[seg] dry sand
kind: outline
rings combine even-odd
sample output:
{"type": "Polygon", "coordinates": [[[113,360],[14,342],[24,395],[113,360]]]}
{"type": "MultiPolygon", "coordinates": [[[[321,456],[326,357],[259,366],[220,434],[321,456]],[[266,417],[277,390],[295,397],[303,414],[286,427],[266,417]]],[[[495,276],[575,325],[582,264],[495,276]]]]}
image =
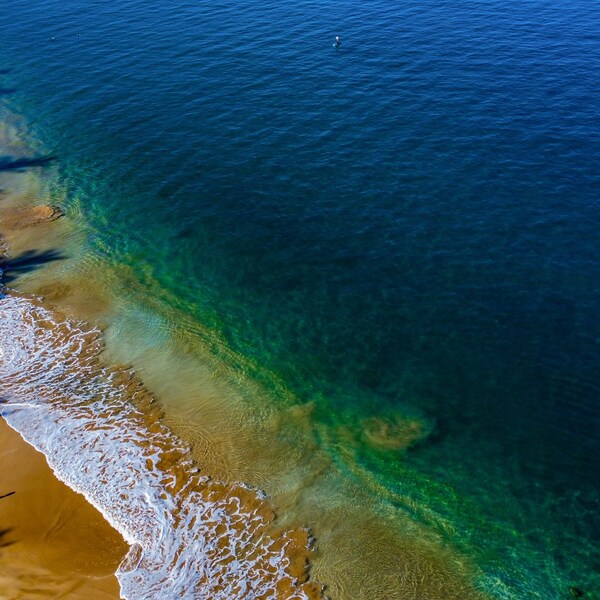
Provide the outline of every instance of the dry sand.
{"type": "Polygon", "coordinates": [[[84,498],[56,479],[46,462],[45,457],[30,446],[0,418],[0,495],[15,491],[14,495],[0,500],[0,600],[64,598],[104,600],[119,598],[119,586],[114,573],[128,548],[123,539],[84,498]]]}

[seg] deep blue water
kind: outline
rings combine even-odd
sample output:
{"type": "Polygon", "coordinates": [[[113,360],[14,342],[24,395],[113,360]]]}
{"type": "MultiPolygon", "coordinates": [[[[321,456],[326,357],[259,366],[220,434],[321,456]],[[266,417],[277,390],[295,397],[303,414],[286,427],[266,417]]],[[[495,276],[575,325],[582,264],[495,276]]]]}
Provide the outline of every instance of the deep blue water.
{"type": "MultiPolygon", "coordinates": [[[[217,2],[4,0],[0,12],[2,86],[17,89],[5,98],[26,115],[42,145],[59,156],[65,178],[95,231],[89,242],[115,260],[127,262],[173,293],[198,319],[223,332],[231,346],[276,373],[301,399],[317,401],[316,418],[332,436],[320,443],[336,448],[336,426],[356,427],[363,416],[388,415],[399,406],[416,409],[437,424],[429,440],[409,453],[410,466],[419,476],[411,492],[465,528],[460,542],[480,548],[483,566],[491,573],[497,563],[484,557],[489,548],[508,565],[526,551],[551,558],[569,581],[597,594],[600,535],[598,528],[600,345],[600,204],[600,21],[597,2],[389,0],[321,2],[217,2]],[[431,487],[449,485],[461,500],[452,502],[431,487]],[[514,547],[501,536],[510,528],[522,538],[514,547]],[[334,35],[341,35],[341,48],[333,48],[334,35]]],[[[393,491],[405,485],[402,469],[388,456],[362,447],[355,460],[393,491]]],[[[532,567],[532,586],[544,597],[564,597],[564,590],[545,590],[543,570],[532,567]]],[[[498,575],[517,597],[533,597],[508,576],[504,565],[498,575]]]]}

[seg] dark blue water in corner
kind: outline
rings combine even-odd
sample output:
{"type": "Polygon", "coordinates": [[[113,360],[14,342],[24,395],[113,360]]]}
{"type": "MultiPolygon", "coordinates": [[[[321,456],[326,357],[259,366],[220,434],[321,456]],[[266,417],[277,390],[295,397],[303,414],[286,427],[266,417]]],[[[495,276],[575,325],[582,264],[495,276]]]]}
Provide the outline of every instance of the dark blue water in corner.
{"type": "Polygon", "coordinates": [[[96,232],[91,241],[117,261],[127,261],[167,289],[199,319],[223,332],[231,346],[274,372],[304,401],[315,400],[324,445],[336,448],[339,427],[359,430],[362,419],[412,408],[436,424],[433,434],[399,465],[387,453],[357,441],[356,463],[393,493],[409,493],[458,525],[457,541],[476,554],[489,576],[498,578],[498,597],[568,597],[567,585],[576,583],[597,598],[600,537],[598,526],[600,347],[600,216],[600,20],[597,3],[412,1],[266,2],[189,2],[5,0],[0,9],[0,67],[11,69],[1,85],[18,90],[6,97],[27,116],[42,143],[60,156],[66,178],[96,232]],[[413,487],[403,479],[408,467],[418,474],[413,487]],[[341,35],[341,48],[333,48],[334,35],[341,35]]]}

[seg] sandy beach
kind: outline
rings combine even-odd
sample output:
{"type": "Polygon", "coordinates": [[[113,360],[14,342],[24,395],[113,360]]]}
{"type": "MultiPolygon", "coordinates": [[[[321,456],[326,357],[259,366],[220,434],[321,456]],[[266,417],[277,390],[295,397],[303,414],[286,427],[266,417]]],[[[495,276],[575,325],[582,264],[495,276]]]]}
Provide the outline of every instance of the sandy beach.
{"type": "MultiPolygon", "coordinates": [[[[127,366],[107,370],[99,357],[104,347],[100,331],[93,326],[101,319],[103,302],[91,301],[86,285],[76,285],[79,293],[72,296],[72,289],[53,273],[42,290],[7,291],[2,319],[4,340],[15,339],[2,348],[6,377],[2,392],[6,395],[4,415],[42,454],[29,445],[3,420],[0,432],[0,495],[6,495],[1,504],[0,599],[57,597],[102,599],[133,596],[154,597],[158,585],[151,577],[162,568],[168,580],[175,566],[159,552],[174,551],[172,560],[199,561],[207,565],[189,568],[193,579],[181,589],[209,588],[207,597],[228,597],[242,593],[241,588],[232,589],[227,567],[234,551],[236,563],[245,560],[255,586],[272,586],[279,598],[320,598],[321,585],[306,581],[310,539],[308,530],[284,531],[272,527],[274,515],[260,493],[244,486],[213,482],[197,476],[187,448],[160,423],[160,412],[151,396],[127,366]],[[65,315],[56,315],[43,300],[60,300],[67,290],[71,310],[81,294],[84,316],[93,322],[69,321],[65,315]],[[188,519],[189,543],[176,536],[165,551],[159,543],[165,531],[172,535],[180,521],[188,519]],[[121,562],[130,547],[120,534],[79,494],[72,490],[83,490],[94,505],[104,507],[108,518],[136,548],[123,566],[121,562]],[[120,564],[119,579],[146,568],[146,576],[134,574],[127,587],[121,588],[115,574],[120,564]],[[162,520],[156,508],[170,496],[175,504],[166,504],[162,520]],[[206,581],[197,574],[212,566],[216,572],[206,581]],[[28,308],[20,316],[10,311],[21,303],[28,308]],[[131,507],[127,502],[129,490],[138,499],[131,507]],[[131,591],[141,584],[149,587],[146,592],[131,591]],[[52,472],[56,472],[70,487],[60,482],[52,472]],[[189,546],[190,557],[180,558],[189,546]],[[156,494],[154,506],[148,494],[156,494]],[[193,527],[199,517],[205,521],[193,527]],[[110,468],[121,459],[120,467],[110,468]]],[[[35,175],[20,171],[2,178],[5,184],[0,211],[0,266],[4,270],[2,282],[9,286],[14,277],[61,259],[72,230],[60,207],[39,203],[48,197],[38,189],[35,175]]],[[[175,589],[164,597],[180,597],[175,589]]]]}
{"type": "Polygon", "coordinates": [[[114,572],[128,548],[122,538],[84,498],[56,479],[47,464],[44,456],[22,440],[19,435],[0,418],[0,495],[16,492],[0,501],[0,599],[7,600],[69,597],[75,599],[119,599],[119,586],[114,572]]]}

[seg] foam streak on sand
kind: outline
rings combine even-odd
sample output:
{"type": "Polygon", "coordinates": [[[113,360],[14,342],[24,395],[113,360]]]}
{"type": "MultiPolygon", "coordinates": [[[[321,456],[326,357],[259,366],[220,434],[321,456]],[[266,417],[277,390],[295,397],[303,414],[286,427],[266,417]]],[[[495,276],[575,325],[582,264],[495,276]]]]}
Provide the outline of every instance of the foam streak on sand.
{"type": "Polygon", "coordinates": [[[321,597],[321,587],[305,580],[310,537],[307,531],[276,531],[272,512],[261,493],[240,484],[223,484],[200,476],[190,457],[189,448],[161,424],[159,408],[132,372],[126,368],[107,369],[99,358],[103,348],[101,333],[49,310],[37,300],[8,293],[0,298],[0,378],[3,384],[1,414],[26,440],[46,455],[55,474],[72,488],[82,493],[132,545],[117,573],[123,596],[129,600],[156,598],[265,599],[269,598],[304,599],[321,597]]]}

